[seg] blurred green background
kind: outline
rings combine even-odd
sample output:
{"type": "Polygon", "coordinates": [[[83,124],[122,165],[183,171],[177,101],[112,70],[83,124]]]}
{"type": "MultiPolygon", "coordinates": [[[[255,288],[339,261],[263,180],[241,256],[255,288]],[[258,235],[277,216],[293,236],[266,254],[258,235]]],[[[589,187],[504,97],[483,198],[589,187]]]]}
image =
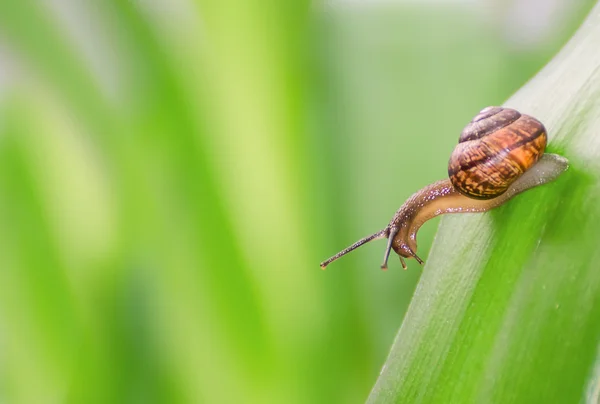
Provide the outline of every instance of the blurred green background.
{"type": "MultiPolygon", "coordinates": [[[[206,402],[211,403],[362,403],[376,379],[422,270],[413,260],[405,273],[394,259],[387,273],[378,270],[385,243],[367,245],[321,272],[318,263],[359,238],[383,228],[401,203],[417,189],[445,176],[447,160],[462,127],[484,106],[499,104],[535,74],[567,40],[594,2],[431,1],[427,2],[362,1],[158,0],[51,1],[20,0],[0,2],[0,403],[206,402]]],[[[420,256],[426,257],[437,223],[431,223],[420,232],[420,256]]]]}

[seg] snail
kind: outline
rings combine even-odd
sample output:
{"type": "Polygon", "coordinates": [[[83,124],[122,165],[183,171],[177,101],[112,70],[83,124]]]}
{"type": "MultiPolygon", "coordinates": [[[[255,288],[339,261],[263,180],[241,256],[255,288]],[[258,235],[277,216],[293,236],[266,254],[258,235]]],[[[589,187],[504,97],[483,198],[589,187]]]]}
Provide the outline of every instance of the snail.
{"type": "Polygon", "coordinates": [[[562,156],[546,153],[547,133],[543,124],[536,119],[512,109],[500,107],[488,107],[480,111],[463,130],[459,138],[459,142],[450,157],[448,169],[449,178],[435,182],[412,195],[397,211],[388,225],[383,229],[358,241],[320,264],[322,269],[342,256],[370,241],[384,238],[388,240],[381,269],[386,269],[389,256],[392,249],[398,254],[403,268],[407,268],[404,258],[413,258],[420,264],[425,263],[417,254],[417,232],[426,221],[441,214],[485,212],[501,205],[523,191],[552,181],[568,168],[568,160],[562,156]]]}

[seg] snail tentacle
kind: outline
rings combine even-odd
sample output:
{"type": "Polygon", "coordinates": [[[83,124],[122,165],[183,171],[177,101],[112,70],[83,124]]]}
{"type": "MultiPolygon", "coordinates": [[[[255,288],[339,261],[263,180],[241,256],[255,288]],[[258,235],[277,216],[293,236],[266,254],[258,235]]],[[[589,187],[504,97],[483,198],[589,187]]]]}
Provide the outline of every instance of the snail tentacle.
{"type": "Polygon", "coordinates": [[[387,227],[369,236],[363,238],[357,241],[348,247],[326,260],[320,263],[320,267],[324,270],[330,263],[334,261],[366,243],[377,239],[389,237],[388,236],[389,229],[387,227]]]}
{"type": "MultiPolygon", "coordinates": [[[[388,240],[386,248],[384,255],[383,262],[380,269],[387,270],[387,264],[392,247],[393,242],[397,235],[399,230],[397,226],[393,226],[391,222],[388,227],[389,231],[388,236],[388,240]]],[[[407,267],[405,261],[400,256],[400,260],[403,268],[406,269],[407,267]]]]}

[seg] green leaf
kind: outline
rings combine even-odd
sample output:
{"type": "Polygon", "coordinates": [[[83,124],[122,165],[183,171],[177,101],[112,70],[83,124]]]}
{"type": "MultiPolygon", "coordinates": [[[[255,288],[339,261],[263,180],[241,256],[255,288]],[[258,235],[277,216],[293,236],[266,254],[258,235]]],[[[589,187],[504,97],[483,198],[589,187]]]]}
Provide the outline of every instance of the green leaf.
{"type": "Polygon", "coordinates": [[[443,218],[422,277],[394,345],[368,400],[372,403],[449,403],[597,403],[600,392],[600,274],[600,191],[598,158],[600,151],[600,2],[565,48],[530,82],[505,104],[537,117],[546,125],[550,135],[549,151],[557,152],[570,159],[570,169],[555,182],[524,193],[500,208],[485,214],[454,215],[443,218]]]}

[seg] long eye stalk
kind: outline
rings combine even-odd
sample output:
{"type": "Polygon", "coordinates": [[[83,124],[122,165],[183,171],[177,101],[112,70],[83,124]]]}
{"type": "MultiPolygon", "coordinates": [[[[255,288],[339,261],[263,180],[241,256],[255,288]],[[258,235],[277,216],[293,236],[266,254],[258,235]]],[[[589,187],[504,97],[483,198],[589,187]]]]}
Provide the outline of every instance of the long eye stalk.
{"type": "Polygon", "coordinates": [[[386,228],[378,232],[366,237],[359,240],[350,246],[343,250],[326,260],[321,263],[320,265],[323,270],[332,262],[343,256],[366,243],[374,240],[384,238],[388,236],[389,229],[386,226],[386,228]]]}

